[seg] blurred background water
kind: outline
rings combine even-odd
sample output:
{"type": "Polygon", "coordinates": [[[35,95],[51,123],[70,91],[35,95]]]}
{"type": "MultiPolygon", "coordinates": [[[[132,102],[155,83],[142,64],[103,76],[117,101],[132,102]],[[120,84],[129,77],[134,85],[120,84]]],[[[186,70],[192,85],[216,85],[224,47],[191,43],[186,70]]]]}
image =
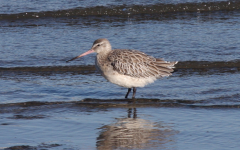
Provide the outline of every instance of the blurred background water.
{"type": "Polygon", "coordinates": [[[240,1],[208,0],[138,1],[113,0],[103,1],[45,1],[28,0],[20,1],[10,0],[8,1],[0,1],[0,86],[0,149],[158,149],[238,149],[240,128],[239,112],[240,102],[239,83],[240,57],[239,53],[240,39],[239,21],[240,17],[240,1]],[[154,84],[138,89],[135,103],[123,98],[127,89],[109,83],[94,69],[94,54],[66,64],[66,61],[90,49],[94,40],[99,38],[108,38],[114,48],[136,49],[158,58],[163,58],[168,61],[179,61],[172,76],[158,80],[154,84]]]}

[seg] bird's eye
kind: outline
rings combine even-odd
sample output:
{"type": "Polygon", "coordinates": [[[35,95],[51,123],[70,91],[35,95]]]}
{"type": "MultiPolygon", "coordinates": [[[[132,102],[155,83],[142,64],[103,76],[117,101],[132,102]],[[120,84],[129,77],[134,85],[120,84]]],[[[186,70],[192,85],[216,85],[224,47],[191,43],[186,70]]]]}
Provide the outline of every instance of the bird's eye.
{"type": "Polygon", "coordinates": [[[100,46],[100,44],[96,45],[99,46],[100,46]]]}

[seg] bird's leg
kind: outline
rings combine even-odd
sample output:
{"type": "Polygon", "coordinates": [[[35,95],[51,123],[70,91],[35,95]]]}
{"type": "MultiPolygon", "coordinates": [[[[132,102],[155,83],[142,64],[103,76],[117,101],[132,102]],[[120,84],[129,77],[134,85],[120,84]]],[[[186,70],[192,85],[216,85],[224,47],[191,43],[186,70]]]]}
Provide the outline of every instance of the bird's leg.
{"type": "Polygon", "coordinates": [[[128,91],[125,97],[126,99],[131,91],[131,88],[128,88],[128,91]]]}
{"type": "Polygon", "coordinates": [[[136,87],[133,87],[133,94],[132,99],[135,99],[136,89],[136,87]]]}

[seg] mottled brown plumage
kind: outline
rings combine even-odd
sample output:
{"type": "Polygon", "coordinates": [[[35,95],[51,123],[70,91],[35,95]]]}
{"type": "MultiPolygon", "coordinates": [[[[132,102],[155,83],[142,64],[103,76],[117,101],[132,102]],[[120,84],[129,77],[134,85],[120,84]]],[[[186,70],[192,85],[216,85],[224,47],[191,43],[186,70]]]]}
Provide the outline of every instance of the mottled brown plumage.
{"type": "Polygon", "coordinates": [[[173,72],[173,67],[176,62],[167,62],[162,59],[157,59],[142,52],[136,50],[116,49],[117,50],[113,50],[109,53],[108,58],[112,65],[114,70],[121,74],[126,75],[133,77],[140,78],[156,77],[158,78],[171,75],[172,70],[173,72]]]}

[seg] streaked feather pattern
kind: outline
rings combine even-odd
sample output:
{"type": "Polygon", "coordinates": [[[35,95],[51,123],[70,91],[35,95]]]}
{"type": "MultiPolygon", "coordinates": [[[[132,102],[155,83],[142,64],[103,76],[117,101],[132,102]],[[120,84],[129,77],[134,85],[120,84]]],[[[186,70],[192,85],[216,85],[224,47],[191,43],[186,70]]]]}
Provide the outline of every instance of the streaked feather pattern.
{"type": "Polygon", "coordinates": [[[155,77],[158,78],[171,75],[172,70],[173,72],[174,65],[178,62],[169,62],[165,61],[162,59],[157,59],[142,52],[136,50],[116,49],[112,50],[108,56],[108,60],[110,61],[113,68],[116,71],[120,74],[127,75],[132,77],[141,78],[155,77]]]}

